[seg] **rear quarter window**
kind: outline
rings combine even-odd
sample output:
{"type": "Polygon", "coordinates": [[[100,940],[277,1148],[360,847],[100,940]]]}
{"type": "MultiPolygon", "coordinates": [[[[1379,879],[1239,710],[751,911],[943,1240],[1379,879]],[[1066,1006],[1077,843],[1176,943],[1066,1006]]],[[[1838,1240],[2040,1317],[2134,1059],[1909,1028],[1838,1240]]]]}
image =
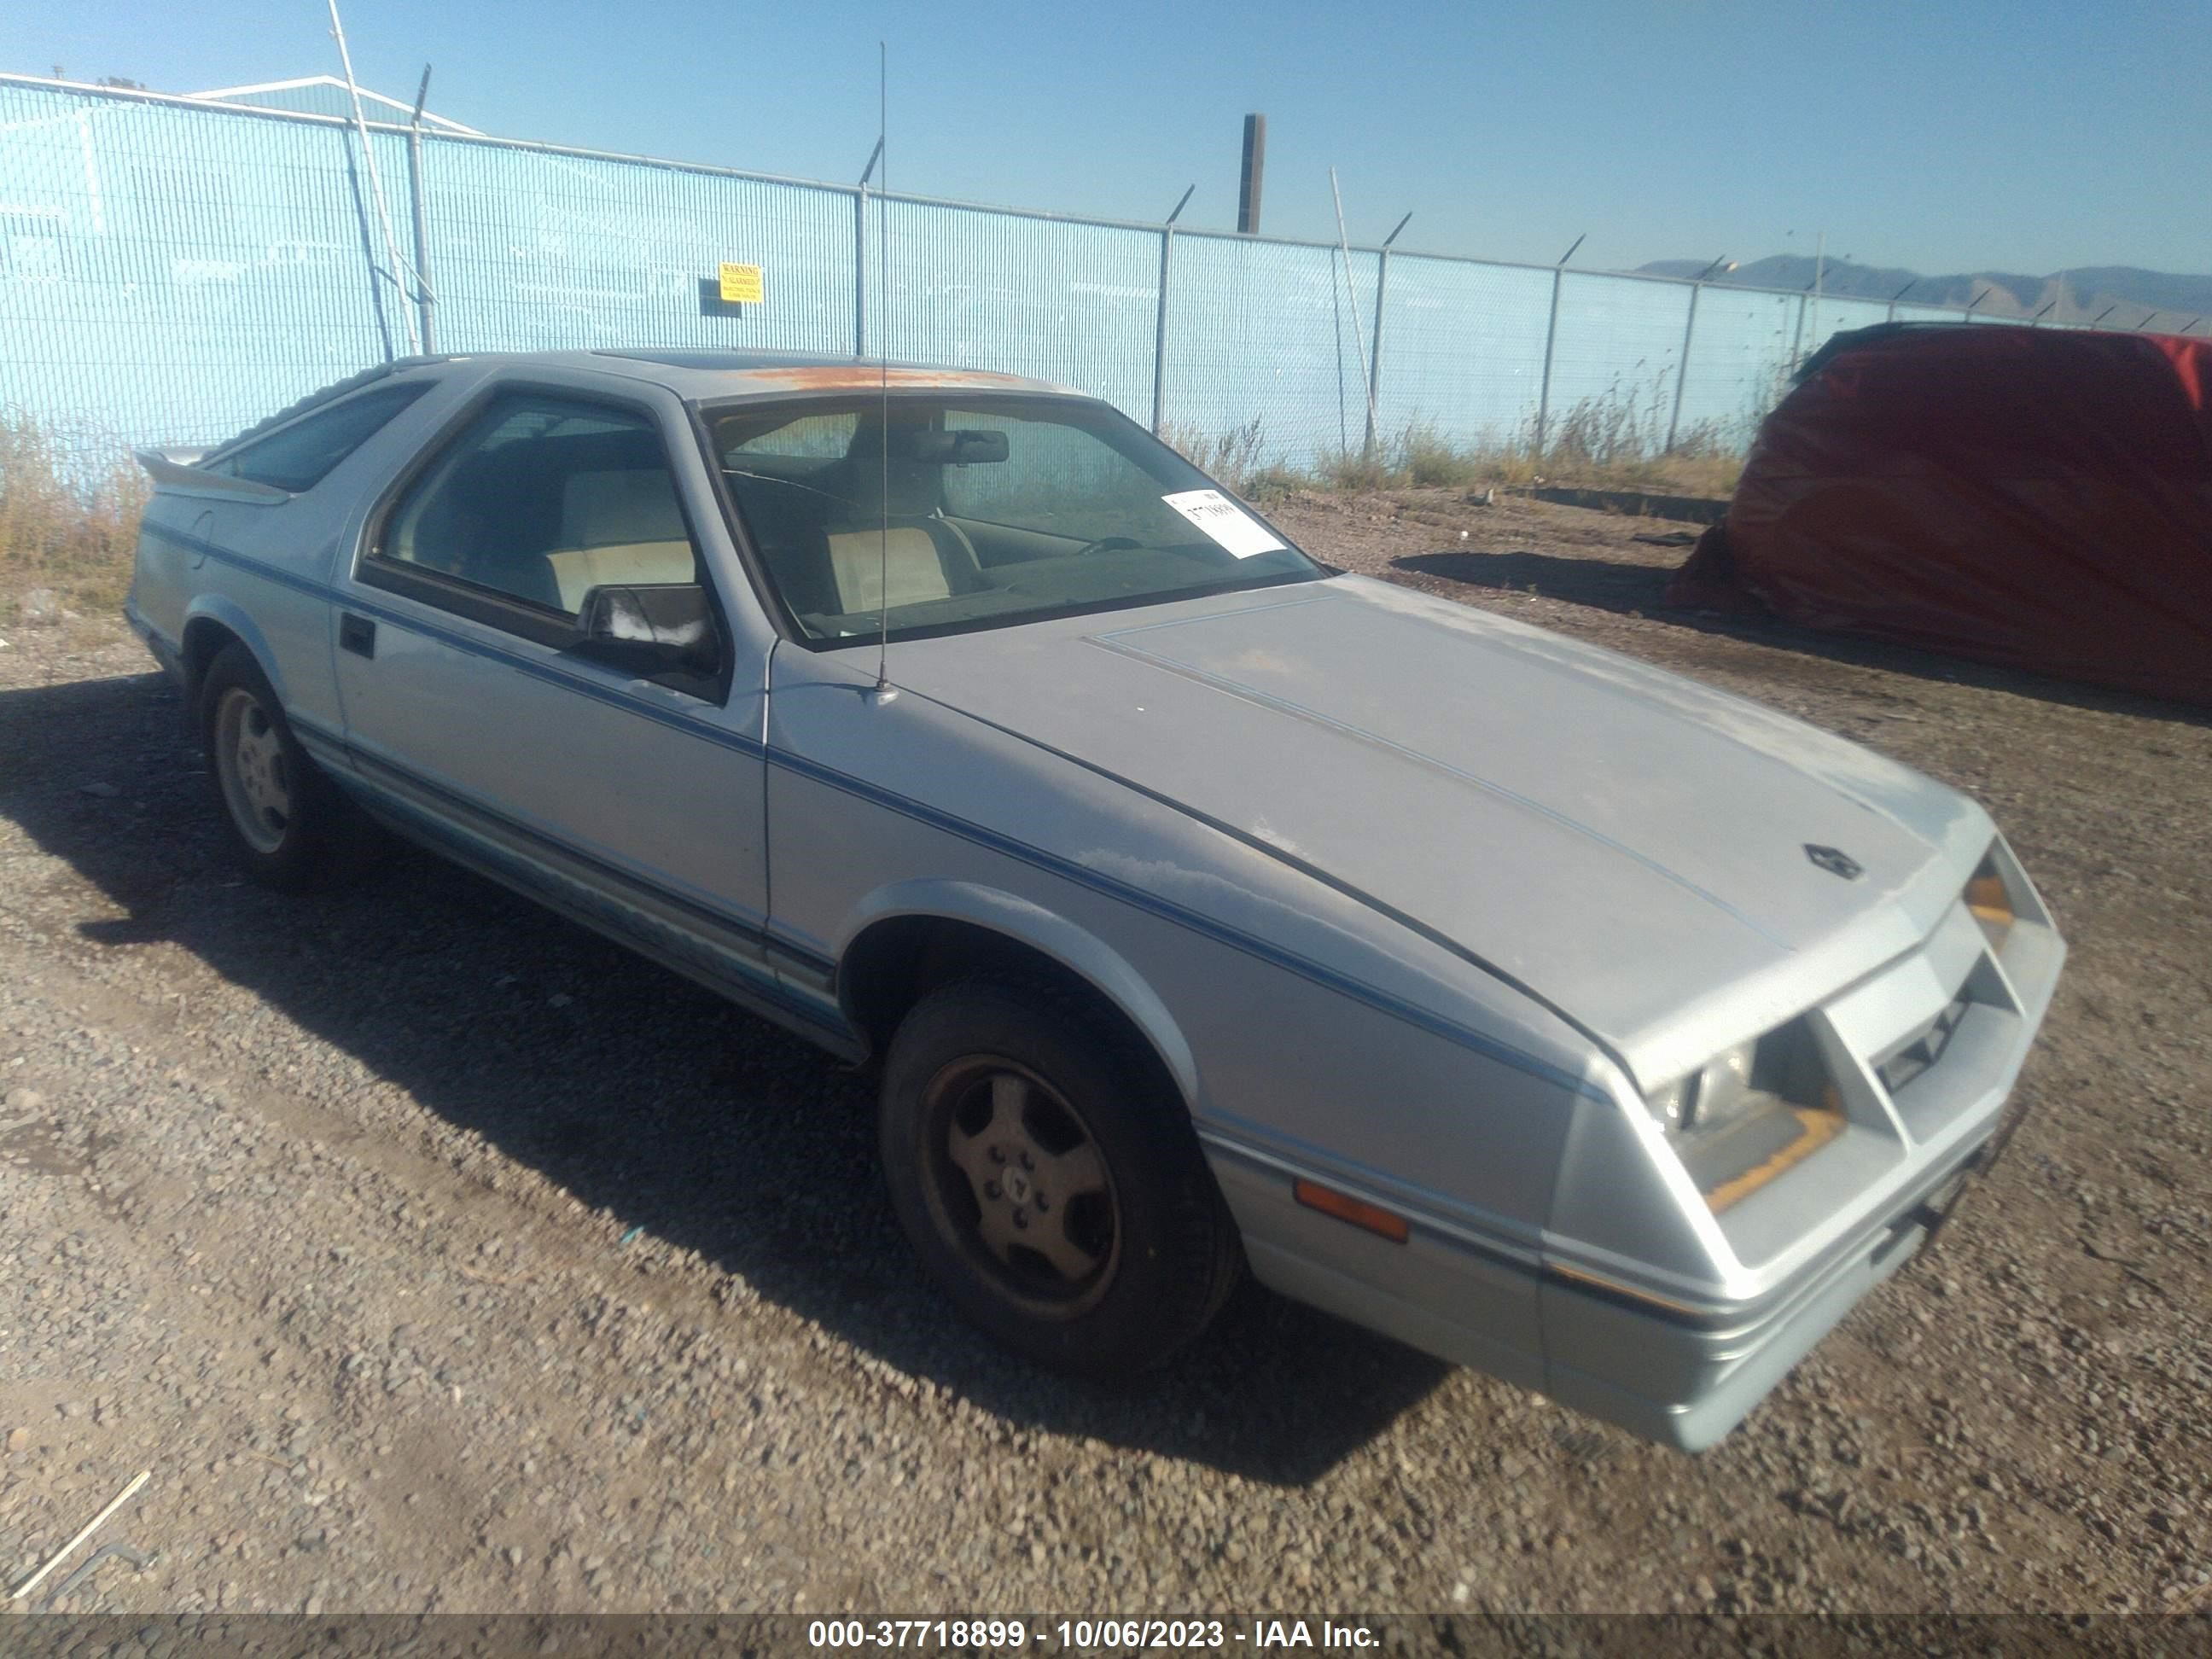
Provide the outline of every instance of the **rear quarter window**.
{"type": "Polygon", "coordinates": [[[430,388],[432,381],[419,380],[373,387],[308,414],[268,435],[251,440],[200,465],[200,470],[298,494],[312,488],[392,419],[430,388]]]}

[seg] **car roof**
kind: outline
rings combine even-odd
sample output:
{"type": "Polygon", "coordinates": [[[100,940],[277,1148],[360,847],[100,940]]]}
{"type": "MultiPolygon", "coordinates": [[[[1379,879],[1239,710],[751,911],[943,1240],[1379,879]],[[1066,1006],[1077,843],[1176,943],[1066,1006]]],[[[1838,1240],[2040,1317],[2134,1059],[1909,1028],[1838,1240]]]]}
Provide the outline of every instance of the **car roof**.
{"type": "Polygon", "coordinates": [[[1053,382],[1012,374],[824,354],[642,348],[549,352],[470,354],[471,361],[495,360],[504,365],[526,369],[532,366],[613,372],[661,385],[690,401],[789,398],[876,391],[886,385],[892,390],[930,389],[1076,396],[1086,395],[1053,382]]]}

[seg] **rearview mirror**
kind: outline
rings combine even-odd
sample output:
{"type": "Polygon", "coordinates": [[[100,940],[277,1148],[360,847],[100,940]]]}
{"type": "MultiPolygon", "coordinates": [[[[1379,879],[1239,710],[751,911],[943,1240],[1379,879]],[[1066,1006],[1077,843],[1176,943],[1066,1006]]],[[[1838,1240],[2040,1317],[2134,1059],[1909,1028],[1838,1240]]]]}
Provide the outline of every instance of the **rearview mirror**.
{"type": "Polygon", "coordinates": [[[951,430],[919,429],[913,434],[911,458],[915,462],[932,465],[957,465],[1006,461],[1009,453],[1007,434],[1002,431],[960,429],[951,430]]]}
{"type": "Polygon", "coordinates": [[[647,678],[675,671],[711,676],[719,665],[720,644],[706,588],[696,584],[596,586],[586,592],[577,619],[575,652],[647,678]]]}

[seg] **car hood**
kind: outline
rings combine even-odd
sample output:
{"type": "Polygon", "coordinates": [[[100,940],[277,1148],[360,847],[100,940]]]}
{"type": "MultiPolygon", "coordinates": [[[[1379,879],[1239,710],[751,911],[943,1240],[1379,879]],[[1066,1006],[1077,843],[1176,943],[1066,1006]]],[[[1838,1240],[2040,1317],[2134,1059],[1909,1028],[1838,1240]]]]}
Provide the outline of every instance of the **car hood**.
{"type": "Polygon", "coordinates": [[[1162,797],[1356,894],[1522,985],[1625,1057],[1646,1085],[1694,1064],[1916,943],[1949,906],[1993,833],[1984,813],[1963,796],[1867,750],[1752,703],[1598,648],[1385,583],[1345,576],[1321,583],[911,643],[893,650],[897,683],[1162,797]]]}

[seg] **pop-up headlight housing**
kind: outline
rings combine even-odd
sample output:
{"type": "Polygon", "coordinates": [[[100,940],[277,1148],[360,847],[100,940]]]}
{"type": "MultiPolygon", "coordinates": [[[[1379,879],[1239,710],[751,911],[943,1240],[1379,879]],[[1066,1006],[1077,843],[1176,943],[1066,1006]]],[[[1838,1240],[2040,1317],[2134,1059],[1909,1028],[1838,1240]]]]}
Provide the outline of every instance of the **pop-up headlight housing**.
{"type": "Polygon", "coordinates": [[[1713,1212],[1722,1211],[1832,1140],[1844,1127],[1840,1101],[1809,1030],[1802,1018],[1725,1050],[1696,1070],[1646,1094],[1646,1105],[1713,1212]]]}

